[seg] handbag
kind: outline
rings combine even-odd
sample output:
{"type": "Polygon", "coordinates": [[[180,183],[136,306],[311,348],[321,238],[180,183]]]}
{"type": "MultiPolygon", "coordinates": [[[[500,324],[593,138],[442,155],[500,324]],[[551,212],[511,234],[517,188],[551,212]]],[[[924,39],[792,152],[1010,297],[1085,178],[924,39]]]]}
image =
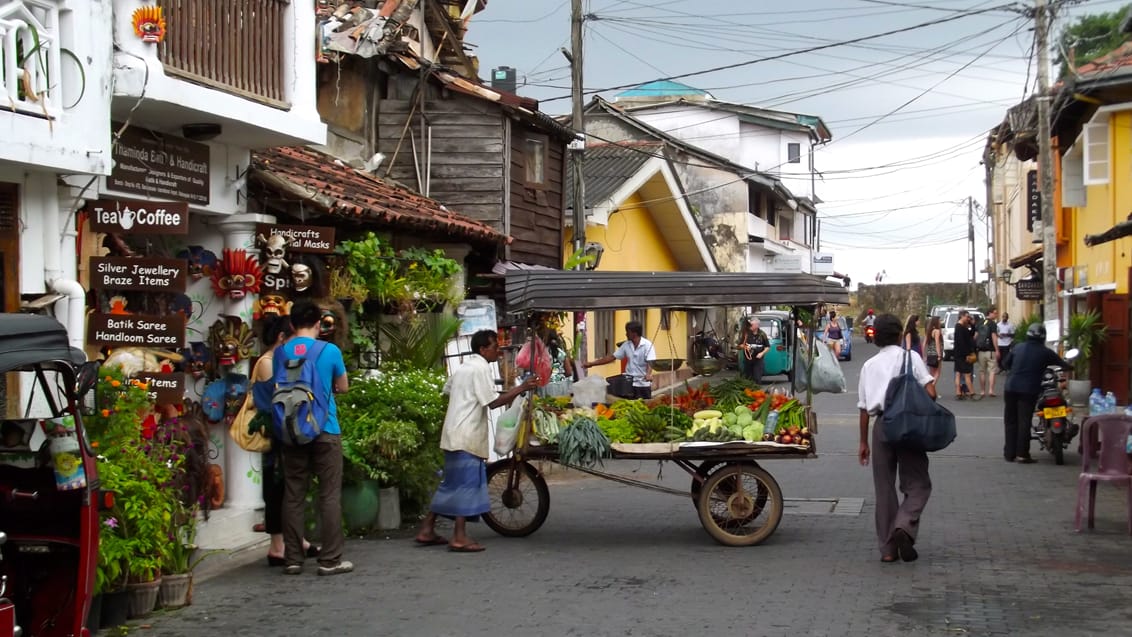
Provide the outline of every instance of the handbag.
{"type": "Polygon", "coordinates": [[[229,430],[229,434],[232,439],[240,448],[250,452],[263,453],[271,450],[272,444],[271,438],[265,434],[265,428],[262,427],[253,432],[250,426],[258,414],[253,396],[253,391],[249,391],[246,395],[240,409],[233,418],[229,430]]]}
{"type": "Polygon", "coordinates": [[[968,363],[972,364],[977,363],[978,357],[976,353],[970,353],[966,355],[965,360],[968,363]]]}
{"type": "Polygon", "coordinates": [[[954,414],[931,398],[927,391],[916,378],[913,369],[910,353],[905,352],[901,373],[891,380],[886,391],[882,424],[885,441],[894,446],[929,452],[942,450],[951,444],[957,434],[954,414]]]}
{"type": "Polygon", "coordinates": [[[930,367],[935,367],[939,366],[939,358],[937,354],[933,353],[928,353],[926,359],[926,364],[930,367]]]}

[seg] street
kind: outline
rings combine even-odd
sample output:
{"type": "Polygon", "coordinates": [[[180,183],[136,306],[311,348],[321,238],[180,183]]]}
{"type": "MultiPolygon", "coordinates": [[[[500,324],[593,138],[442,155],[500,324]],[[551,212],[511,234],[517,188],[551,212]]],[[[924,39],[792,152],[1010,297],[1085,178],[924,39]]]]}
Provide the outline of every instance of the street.
{"type": "MultiPolygon", "coordinates": [[[[918,562],[882,564],[875,546],[871,472],[857,463],[856,375],[875,347],[858,340],[853,362],[843,363],[850,393],[817,397],[819,459],[765,462],[788,500],[786,514],[774,535],[761,546],[731,549],[717,544],[702,530],[690,501],[592,478],[551,476],[551,512],[545,526],[528,538],[506,539],[477,524],[470,532],[488,547],[484,554],[464,555],[412,545],[410,531],[348,542],[345,556],[357,565],[353,574],[322,579],[311,560],[302,576],[288,577],[258,561],[197,584],[192,607],[153,616],[142,633],[171,637],[279,635],[476,635],[681,636],[693,634],[844,636],[929,635],[1122,635],[1132,621],[1127,592],[1132,584],[1132,540],[1127,533],[1124,490],[1100,485],[1095,531],[1074,533],[1073,522],[1079,455],[1070,451],[1064,466],[1055,466],[1049,454],[1032,447],[1037,465],[1019,465],[1002,462],[1001,398],[955,402],[950,363],[945,363],[940,399],[958,415],[959,437],[949,449],[931,456],[934,490],[921,524],[918,562]]],[[[676,465],[621,461],[612,470],[676,487],[690,480],[676,465]]]]}

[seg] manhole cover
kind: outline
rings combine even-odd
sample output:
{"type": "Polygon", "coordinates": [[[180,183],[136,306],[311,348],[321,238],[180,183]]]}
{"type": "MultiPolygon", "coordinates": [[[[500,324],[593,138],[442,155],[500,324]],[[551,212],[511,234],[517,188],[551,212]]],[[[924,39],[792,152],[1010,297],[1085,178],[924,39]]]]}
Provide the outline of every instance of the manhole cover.
{"type": "Polygon", "coordinates": [[[788,514],[809,515],[825,515],[856,516],[861,513],[864,503],[864,498],[785,498],[784,503],[784,513],[788,514]]]}

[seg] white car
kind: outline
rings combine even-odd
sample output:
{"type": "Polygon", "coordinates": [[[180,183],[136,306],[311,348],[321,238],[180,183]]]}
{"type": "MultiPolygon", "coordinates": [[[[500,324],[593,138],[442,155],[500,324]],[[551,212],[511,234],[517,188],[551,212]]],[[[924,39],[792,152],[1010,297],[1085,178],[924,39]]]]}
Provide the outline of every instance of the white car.
{"type": "MultiPolygon", "coordinates": [[[[955,327],[957,323],[960,310],[950,310],[941,318],[942,330],[942,335],[944,350],[944,360],[952,360],[953,356],[955,327]]],[[[977,323],[985,319],[984,313],[974,309],[966,310],[972,315],[977,323]]]]}

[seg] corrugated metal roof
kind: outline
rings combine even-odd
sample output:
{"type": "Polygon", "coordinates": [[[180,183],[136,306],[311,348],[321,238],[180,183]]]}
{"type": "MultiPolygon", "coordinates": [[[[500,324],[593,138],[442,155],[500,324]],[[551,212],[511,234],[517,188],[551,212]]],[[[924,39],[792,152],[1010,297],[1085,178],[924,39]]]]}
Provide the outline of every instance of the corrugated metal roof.
{"type": "Polygon", "coordinates": [[[847,288],[817,276],[805,274],[775,273],[661,272],[514,271],[508,271],[505,276],[507,308],[509,312],[660,308],[723,307],[731,306],[845,304],[849,300],[847,288]]]}
{"type": "MultiPolygon", "coordinates": [[[[585,152],[584,167],[586,208],[591,208],[608,200],[622,184],[632,177],[650,160],[662,153],[662,145],[658,143],[627,142],[623,144],[607,144],[588,146],[585,152]]],[[[567,154],[567,184],[571,184],[573,180],[574,163],[567,154]]],[[[573,188],[566,188],[566,208],[573,209],[573,188]]]]}
{"type": "Polygon", "coordinates": [[[702,96],[710,96],[709,92],[681,83],[668,80],[660,80],[646,83],[620,93],[615,97],[643,97],[689,95],[702,96]]]}

